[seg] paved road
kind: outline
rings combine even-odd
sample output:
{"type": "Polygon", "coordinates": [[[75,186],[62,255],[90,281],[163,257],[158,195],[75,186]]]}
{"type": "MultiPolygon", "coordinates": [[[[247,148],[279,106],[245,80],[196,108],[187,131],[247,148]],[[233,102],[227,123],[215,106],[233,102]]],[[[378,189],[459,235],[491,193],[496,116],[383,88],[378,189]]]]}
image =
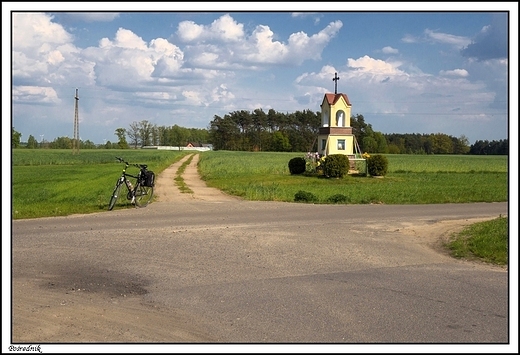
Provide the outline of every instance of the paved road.
{"type": "Polygon", "coordinates": [[[89,280],[90,292],[96,292],[94,285],[118,285],[123,279],[131,282],[135,297],[190,316],[211,342],[234,343],[503,343],[509,342],[508,273],[506,269],[456,260],[439,251],[435,233],[450,231],[451,222],[508,215],[508,203],[397,206],[385,205],[317,205],[288,203],[233,201],[226,202],[186,201],[182,203],[154,203],[143,209],[118,210],[88,215],[13,221],[13,277],[29,279],[42,271],[55,276],[53,285],[64,286],[71,282],[81,289],[82,277],[89,280]]]}

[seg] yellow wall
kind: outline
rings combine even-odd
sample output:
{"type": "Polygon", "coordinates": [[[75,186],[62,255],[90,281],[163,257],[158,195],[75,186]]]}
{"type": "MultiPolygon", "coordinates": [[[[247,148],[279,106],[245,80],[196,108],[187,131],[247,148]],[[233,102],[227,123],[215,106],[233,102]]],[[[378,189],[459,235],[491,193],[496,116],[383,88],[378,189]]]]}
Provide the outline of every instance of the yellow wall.
{"type": "Polygon", "coordinates": [[[330,135],[318,135],[318,153],[326,155],[335,154],[339,154],[354,155],[354,139],[353,135],[342,135],[338,136],[330,135]],[[339,150],[338,148],[338,140],[345,140],[345,150],[339,150]],[[326,144],[325,150],[322,150],[322,141],[325,140],[326,144]]]}
{"type": "Polygon", "coordinates": [[[338,127],[338,125],[336,125],[336,118],[338,111],[343,111],[344,115],[344,120],[345,122],[339,127],[350,127],[351,107],[347,106],[347,104],[342,96],[341,96],[339,100],[335,104],[330,106],[331,127],[338,127]]]}

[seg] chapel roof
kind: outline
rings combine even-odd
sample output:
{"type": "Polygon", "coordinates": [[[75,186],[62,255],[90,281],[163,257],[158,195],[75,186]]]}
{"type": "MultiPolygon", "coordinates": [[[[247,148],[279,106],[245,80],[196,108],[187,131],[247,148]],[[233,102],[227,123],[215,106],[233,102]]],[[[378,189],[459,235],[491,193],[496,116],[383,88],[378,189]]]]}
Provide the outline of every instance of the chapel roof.
{"type": "Polygon", "coordinates": [[[346,94],[341,93],[337,94],[330,93],[326,93],[325,95],[325,99],[329,105],[334,105],[342,96],[349,107],[351,104],[346,94]]]}

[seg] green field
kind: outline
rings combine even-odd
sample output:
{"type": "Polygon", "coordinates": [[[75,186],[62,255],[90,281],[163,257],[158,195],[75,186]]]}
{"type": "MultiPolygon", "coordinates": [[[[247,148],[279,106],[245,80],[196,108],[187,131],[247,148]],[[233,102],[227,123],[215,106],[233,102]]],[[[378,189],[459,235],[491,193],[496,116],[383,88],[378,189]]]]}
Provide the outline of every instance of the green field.
{"type": "Polygon", "coordinates": [[[387,175],[381,179],[362,176],[350,176],[340,179],[331,179],[302,175],[289,175],[288,160],[299,155],[292,153],[213,152],[212,152],[206,152],[201,155],[199,163],[199,172],[208,185],[248,200],[281,201],[292,202],[298,190],[311,193],[317,197],[316,203],[329,203],[331,197],[338,194],[346,197],[348,203],[357,204],[379,203],[392,204],[466,203],[471,202],[495,202],[508,200],[508,163],[507,156],[397,155],[387,155],[389,163],[387,175]]]}
{"type": "MultiPolygon", "coordinates": [[[[74,156],[70,150],[42,150],[14,149],[12,153],[12,218],[17,219],[59,216],[82,213],[89,213],[103,211],[108,209],[108,203],[116,181],[120,175],[124,165],[116,161],[115,156],[120,157],[131,163],[147,164],[149,170],[159,173],[176,161],[186,155],[186,151],[140,150],[85,150],[74,156]]],[[[131,208],[131,203],[125,204],[125,199],[120,199],[116,208],[131,208]]],[[[127,172],[133,174],[138,172],[137,167],[129,167],[127,172]]]]}
{"type": "MultiPolygon", "coordinates": [[[[377,203],[396,204],[495,202],[508,200],[508,156],[387,155],[389,163],[387,175],[381,179],[362,176],[348,176],[341,179],[330,179],[314,176],[290,175],[287,162],[292,158],[305,155],[296,153],[208,151],[200,153],[199,172],[208,185],[248,200],[279,201],[294,202],[296,192],[305,191],[317,196],[315,203],[331,203],[331,197],[339,194],[346,198],[342,203],[359,204],[377,203]]],[[[123,165],[114,159],[119,156],[132,163],[148,164],[149,168],[157,174],[187,154],[194,154],[189,151],[141,150],[85,150],[74,156],[70,150],[40,150],[14,149],[12,153],[12,219],[34,218],[106,211],[114,184],[121,172],[123,165]]],[[[130,204],[122,203],[115,208],[131,208],[130,204]]]]}

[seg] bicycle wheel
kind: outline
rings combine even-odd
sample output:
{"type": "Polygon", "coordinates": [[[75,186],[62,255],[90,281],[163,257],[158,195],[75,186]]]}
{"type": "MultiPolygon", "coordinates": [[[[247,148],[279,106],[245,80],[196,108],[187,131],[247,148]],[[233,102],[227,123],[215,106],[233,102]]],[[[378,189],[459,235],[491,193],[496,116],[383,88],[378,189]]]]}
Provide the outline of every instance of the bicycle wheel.
{"type": "Polygon", "coordinates": [[[123,183],[119,180],[118,180],[115,186],[112,196],[111,196],[108,208],[110,210],[112,210],[115,205],[118,198],[119,197],[122,184],[123,183]]]}
{"type": "Polygon", "coordinates": [[[139,182],[135,189],[135,202],[136,206],[141,207],[145,207],[151,200],[153,196],[153,191],[154,191],[153,187],[146,186],[142,186],[139,182]]]}

